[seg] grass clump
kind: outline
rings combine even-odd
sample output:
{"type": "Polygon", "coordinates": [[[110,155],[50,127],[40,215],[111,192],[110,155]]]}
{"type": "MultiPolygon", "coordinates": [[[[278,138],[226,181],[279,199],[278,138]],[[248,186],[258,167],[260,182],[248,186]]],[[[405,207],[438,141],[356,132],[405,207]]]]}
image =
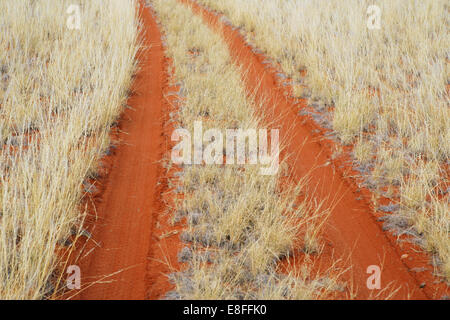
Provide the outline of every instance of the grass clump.
{"type": "Polygon", "coordinates": [[[80,206],[83,195],[82,186],[84,181],[97,167],[98,161],[108,147],[109,142],[108,131],[118,118],[124,105],[136,66],[139,22],[137,15],[137,3],[133,0],[112,0],[108,1],[88,0],[77,1],[80,14],[80,29],[68,29],[67,22],[70,16],[67,11],[74,1],[34,0],[5,0],[0,2],[1,19],[0,24],[0,161],[0,299],[38,299],[58,296],[55,270],[61,262],[56,252],[71,235],[78,232],[84,211],[80,206]]]}

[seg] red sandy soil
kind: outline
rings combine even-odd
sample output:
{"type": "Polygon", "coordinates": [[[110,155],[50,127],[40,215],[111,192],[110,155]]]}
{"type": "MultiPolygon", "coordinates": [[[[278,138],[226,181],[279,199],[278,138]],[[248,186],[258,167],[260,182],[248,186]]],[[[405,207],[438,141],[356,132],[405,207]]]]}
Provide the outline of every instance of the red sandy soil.
{"type": "Polygon", "coordinates": [[[126,109],[120,120],[118,137],[120,144],[113,155],[104,159],[103,164],[110,172],[95,183],[100,189],[92,203],[88,223],[92,238],[82,251],[80,262],[82,279],[82,289],[78,291],[69,291],[66,296],[73,299],[159,299],[170,290],[171,286],[166,275],[178,267],[176,257],[181,245],[177,235],[179,227],[173,227],[164,211],[164,202],[168,202],[167,173],[162,164],[162,160],[169,147],[168,134],[166,124],[169,103],[164,96],[167,86],[166,66],[168,62],[165,58],[159,29],[151,13],[141,0],[140,15],[143,22],[143,44],[147,49],[141,51],[139,55],[140,67],[132,89],[133,93],[127,104],[132,108],[126,109]]]}
{"type": "MultiPolygon", "coordinates": [[[[334,206],[323,232],[326,246],[320,256],[321,260],[342,258],[351,269],[344,277],[347,282],[356,292],[356,299],[385,298],[391,284],[391,289],[400,288],[391,298],[398,299],[418,299],[441,298],[448,288],[429,272],[418,273],[410,271],[411,268],[426,267],[429,271],[434,269],[428,263],[429,257],[418,249],[409,244],[399,245],[395,237],[383,232],[372,207],[369,204],[370,192],[358,189],[353,179],[347,177],[349,173],[356,175],[348,165],[342,169],[344,161],[339,162],[331,158],[334,143],[323,136],[324,131],[320,128],[308,117],[300,117],[298,113],[301,107],[305,107],[306,101],[299,102],[285,95],[286,87],[281,87],[276,78],[276,70],[261,63],[267,58],[262,55],[254,53],[239,32],[219,20],[221,15],[212,13],[190,0],[179,0],[183,3],[191,5],[196,13],[201,14],[206,22],[223,35],[229,47],[234,62],[247,71],[244,77],[248,92],[255,92],[256,100],[264,106],[265,112],[272,124],[271,128],[280,128],[280,137],[286,146],[282,156],[289,155],[287,162],[292,173],[294,181],[298,181],[306,175],[310,175],[310,187],[316,190],[315,197],[325,202],[326,207],[334,206]],[[381,289],[386,289],[384,293],[379,290],[371,290],[367,288],[367,268],[372,265],[381,266],[381,289]]],[[[302,250],[299,247],[297,260],[301,260],[302,250]]]]}

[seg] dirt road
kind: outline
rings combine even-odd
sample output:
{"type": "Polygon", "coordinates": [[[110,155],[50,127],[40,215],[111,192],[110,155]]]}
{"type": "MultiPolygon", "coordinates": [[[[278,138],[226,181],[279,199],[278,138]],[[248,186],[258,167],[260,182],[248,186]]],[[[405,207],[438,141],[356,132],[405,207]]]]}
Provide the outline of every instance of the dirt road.
{"type": "MultiPolygon", "coordinates": [[[[143,20],[146,50],[140,54],[140,68],[133,86],[133,94],[128,103],[132,108],[126,110],[120,122],[120,144],[111,160],[110,174],[102,182],[102,191],[95,205],[96,222],[91,237],[98,244],[82,263],[83,290],[75,297],[83,299],[160,299],[171,287],[166,276],[176,264],[176,257],[181,245],[178,239],[176,227],[171,226],[163,213],[167,202],[163,195],[167,193],[167,173],[160,163],[169,147],[170,128],[166,122],[169,111],[168,92],[167,63],[161,41],[160,31],[150,8],[144,7],[142,0],[140,11],[143,20]]],[[[288,162],[294,181],[298,181],[307,174],[311,176],[310,187],[316,190],[315,196],[333,209],[324,230],[325,249],[319,259],[333,261],[336,257],[349,258],[345,263],[352,268],[346,275],[346,279],[357,293],[357,298],[363,299],[374,297],[377,293],[367,287],[367,268],[374,265],[380,267],[382,288],[401,287],[393,298],[402,299],[408,298],[421,299],[434,298],[443,291],[430,284],[423,288],[422,281],[410,271],[395,243],[382,229],[373,214],[367,198],[362,199],[353,181],[345,176],[344,171],[331,158],[331,142],[314,133],[318,128],[311,121],[298,115],[299,108],[307,102],[298,103],[284,95],[285,89],[277,83],[276,70],[264,64],[265,57],[255,53],[238,32],[219,20],[220,15],[215,15],[187,0],[179,0],[194,5],[195,12],[203,14],[206,22],[218,31],[223,29],[224,35],[234,61],[248,71],[244,79],[248,92],[255,92],[258,102],[262,104],[273,127],[280,128],[281,139],[287,144],[282,156],[289,155],[288,162]]]]}
{"type": "Polygon", "coordinates": [[[99,245],[95,247],[82,267],[82,281],[85,287],[78,298],[83,299],[134,299],[157,298],[165,292],[154,292],[153,287],[157,281],[167,282],[160,267],[148,268],[150,262],[158,252],[158,237],[154,235],[156,223],[160,223],[158,215],[162,213],[161,196],[162,190],[161,176],[165,174],[161,164],[166,145],[163,131],[165,110],[164,87],[167,83],[164,54],[159,29],[149,10],[141,0],[140,12],[143,22],[144,46],[148,48],[140,53],[140,67],[133,88],[133,94],[128,103],[131,108],[126,110],[120,122],[120,144],[112,158],[111,172],[104,183],[104,189],[96,207],[97,221],[92,237],[99,245]]]}

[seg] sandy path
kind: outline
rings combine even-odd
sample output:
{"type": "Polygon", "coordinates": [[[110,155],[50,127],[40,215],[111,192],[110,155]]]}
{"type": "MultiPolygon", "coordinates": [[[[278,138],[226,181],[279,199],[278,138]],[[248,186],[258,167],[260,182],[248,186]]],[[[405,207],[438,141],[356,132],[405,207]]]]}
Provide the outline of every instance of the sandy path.
{"type": "Polygon", "coordinates": [[[404,263],[393,245],[374,218],[370,207],[366,201],[357,201],[359,195],[354,185],[348,178],[344,178],[334,165],[330,164],[330,153],[326,151],[323,144],[312,132],[312,126],[304,123],[304,119],[298,116],[299,106],[285,97],[283,93],[285,89],[279,86],[274,72],[269,72],[263,63],[264,57],[254,53],[239,33],[223,23],[219,21],[220,15],[215,15],[199,6],[189,0],[181,0],[181,2],[193,4],[194,11],[203,15],[205,21],[215,28],[223,28],[224,36],[235,62],[248,70],[245,80],[248,92],[256,92],[256,98],[265,105],[266,112],[274,123],[272,127],[280,127],[280,138],[287,143],[286,154],[290,155],[288,163],[293,173],[294,180],[298,180],[306,174],[311,173],[311,188],[317,187],[316,196],[328,205],[332,205],[334,199],[340,199],[335,205],[324,231],[324,235],[327,243],[323,256],[331,259],[333,253],[335,257],[351,257],[347,265],[352,267],[351,274],[347,276],[348,280],[352,280],[354,288],[357,292],[357,298],[362,299],[373,297],[377,294],[377,290],[373,291],[367,288],[367,268],[372,265],[377,265],[381,267],[381,289],[385,288],[390,283],[401,288],[393,298],[400,299],[410,298],[415,299],[426,299],[427,295],[404,263]]]}
{"type": "Polygon", "coordinates": [[[152,252],[156,252],[158,237],[153,235],[161,209],[161,188],[160,177],[164,172],[160,162],[165,151],[163,128],[164,105],[163,88],[166,82],[164,54],[161,42],[159,29],[149,10],[141,5],[140,12],[144,24],[145,40],[144,46],[151,48],[140,55],[140,68],[133,86],[133,95],[128,102],[131,108],[126,110],[120,121],[120,144],[112,160],[112,167],[96,209],[98,216],[92,238],[101,245],[92,252],[82,268],[82,283],[91,283],[78,297],[82,299],[132,299],[159,298],[150,292],[154,283],[148,282],[162,277],[160,268],[148,269],[148,265],[152,252]]]}

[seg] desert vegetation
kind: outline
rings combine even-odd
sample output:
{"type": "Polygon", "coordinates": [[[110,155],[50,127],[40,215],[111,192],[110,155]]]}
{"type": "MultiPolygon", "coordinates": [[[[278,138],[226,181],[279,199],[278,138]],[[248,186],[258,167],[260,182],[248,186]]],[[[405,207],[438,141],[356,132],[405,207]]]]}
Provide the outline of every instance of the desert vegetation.
{"type": "Polygon", "coordinates": [[[0,299],[147,298],[184,299],[261,299],[446,298],[450,276],[450,192],[449,5],[445,0],[402,1],[398,0],[358,1],[258,0],[3,0],[0,7],[0,299]],[[79,287],[73,289],[66,280],[69,265],[80,266],[79,287]]]}
{"type": "Polygon", "coordinates": [[[46,0],[26,1],[7,0],[0,3],[0,150],[0,299],[37,299],[59,295],[57,282],[61,275],[56,270],[61,261],[56,253],[58,248],[64,246],[70,237],[74,239],[80,234],[84,210],[80,205],[83,196],[89,192],[89,186],[84,183],[85,179],[95,175],[99,158],[109,149],[109,129],[114,125],[124,106],[136,66],[139,25],[136,8],[137,2],[133,0],[90,1],[82,0],[74,10],[68,10],[74,2],[46,0]],[[79,25],[69,17],[79,12],[79,25]]]}
{"type": "Polygon", "coordinates": [[[359,170],[364,180],[363,185],[372,189],[375,208],[381,197],[390,199],[391,203],[385,210],[392,212],[385,218],[399,235],[408,234],[427,251],[433,254],[435,264],[446,278],[450,278],[450,247],[449,170],[450,141],[449,74],[449,7],[446,1],[334,1],[315,1],[199,0],[198,3],[223,13],[230,24],[240,28],[247,41],[260,49],[289,77],[295,97],[308,99],[310,103],[326,120],[323,124],[331,129],[339,143],[352,146],[353,166],[359,170]],[[375,4],[379,9],[379,28],[371,28],[374,11],[368,8],[375,4]]]}

